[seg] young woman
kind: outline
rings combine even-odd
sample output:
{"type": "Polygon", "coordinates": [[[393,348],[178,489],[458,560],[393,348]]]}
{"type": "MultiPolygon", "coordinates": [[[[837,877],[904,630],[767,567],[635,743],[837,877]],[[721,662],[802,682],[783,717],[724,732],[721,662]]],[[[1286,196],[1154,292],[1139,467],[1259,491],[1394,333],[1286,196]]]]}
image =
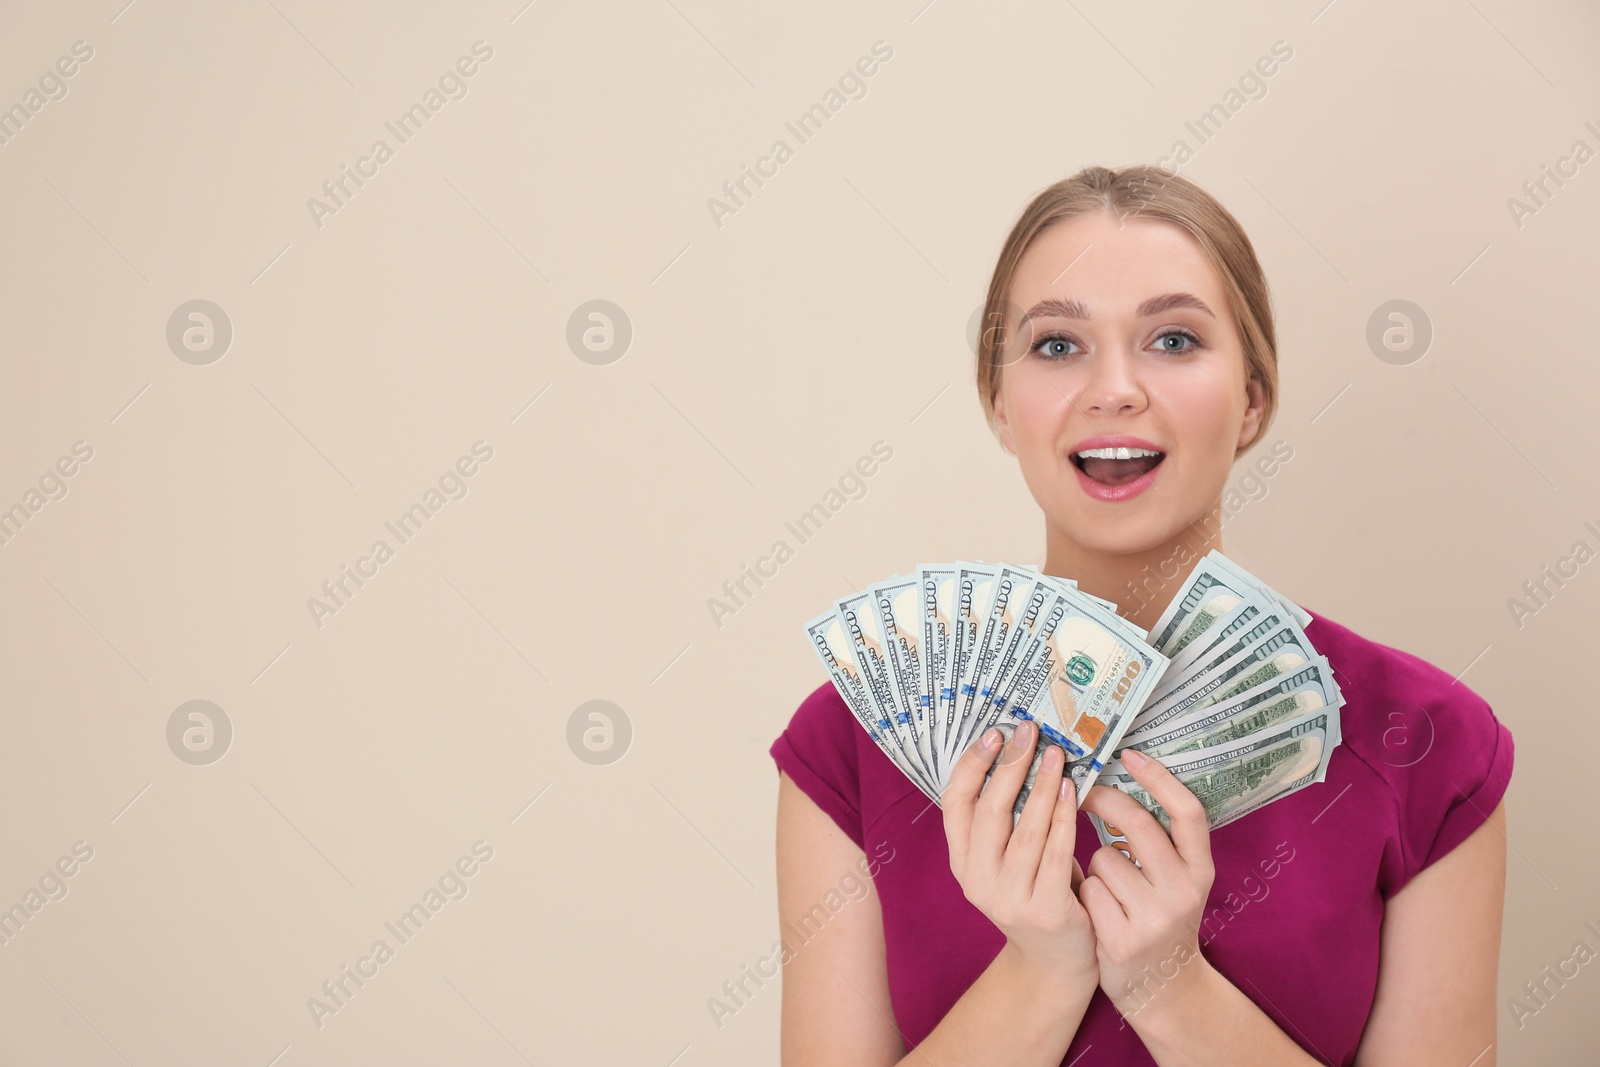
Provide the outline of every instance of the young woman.
{"type": "MultiPolygon", "coordinates": [[[[975,741],[957,765],[938,811],[868,738],[829,683],[809,694],[770,751],[780,770],[777,840],[783,971],[782,1046],[786,1067],[1160,1064],[1164,1067],[1327,1064],[1487,1067],[1495,1062],[1497,973],[1506,861],[1504,794],[1513,768],[1512,737],[1480,697],[1428,662],[1364,638],[1311,610],[1307,636],[1330,661],[1347,702],[1326,778],[1210,833],[1199,801],[1155,759],[1124,763],[1172,816],[1172,835],[1124,793],[1096,785],[1078,811],[1053,750],[1015,828],[1011,810],[1034,749],[1033,726],[1025,723],[1003,753],[975,741]],[[1122,828],[1142,866],[1097,841],[1086,811],[1122,828]],[[856,869],[871,872],[875,893],[844,901],[835,888],[856,869]]],[[[990,285],[977,369],[979,401],[1044,514],[1047,573],[1075,578],[1084,591],[1119,602],[1126,618],[1149,630],[1198,559],[1220,544],[1217,519],[1234,460],[1264,436],[1277,404],[1276,347],[1268,289],[1250,242],[1231,214],[1193,183],[1155,168],[1089,168],[1046,189],[1028,206],[1004,245],[990,285]],[[1083,468],[1078,451],[1123,444],[1160,456],[1083,468]]]]}

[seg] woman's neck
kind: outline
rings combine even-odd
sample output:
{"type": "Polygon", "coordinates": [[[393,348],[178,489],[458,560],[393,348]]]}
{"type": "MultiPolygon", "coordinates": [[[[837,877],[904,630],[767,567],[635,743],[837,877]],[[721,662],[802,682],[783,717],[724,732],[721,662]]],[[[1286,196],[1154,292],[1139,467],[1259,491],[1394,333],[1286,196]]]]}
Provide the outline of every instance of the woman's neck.
{"type": "Polygon", "coordinates": [[[1197,561],[1212,550],[1223,551],[1221,529],[1216,524],[1186,526],[1173,540],[1140,553],[1107,553],[1088,549],[1047,524],[1047,552],[1042,571],[1051,575],[1075,579],[1082,591],[1117,603],[1121,616],[1142,629],[1150,630],[1179,591],[1182,583],[1197,561]]]}

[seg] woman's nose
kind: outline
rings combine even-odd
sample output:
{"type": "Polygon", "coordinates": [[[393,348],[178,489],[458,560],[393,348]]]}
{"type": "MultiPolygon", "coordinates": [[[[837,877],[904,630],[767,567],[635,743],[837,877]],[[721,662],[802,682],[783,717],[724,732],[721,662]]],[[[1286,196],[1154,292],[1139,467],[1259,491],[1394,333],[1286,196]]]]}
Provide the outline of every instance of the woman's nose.
{"type": "Polygon", "coordinates": [[[1091,410],[1106,414],[1115,415],[1127,410],[1136,410],[1143,402],[1143,393],[1132,356],[1116,346],[1096,351],[1089,361],[1089,377],[1084,390],[1084,398],[1091,410]]]}

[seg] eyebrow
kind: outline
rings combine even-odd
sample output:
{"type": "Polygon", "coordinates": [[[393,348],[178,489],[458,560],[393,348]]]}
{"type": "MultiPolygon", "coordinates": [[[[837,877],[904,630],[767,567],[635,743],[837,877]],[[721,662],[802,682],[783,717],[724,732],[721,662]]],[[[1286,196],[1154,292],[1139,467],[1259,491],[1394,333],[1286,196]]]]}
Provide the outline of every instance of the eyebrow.
{"type": "MultiPolygon", "coordinates": [[[[1215,318],[1214,314],[1206,303],[1198,297],[1186,292],[1175,292],[1150,298],[1141,303],[1136,310],[1136,316],[1143,319],[1175,308],[1183,307],[1195,309],[1215,318]]],[[[1021,319],[1019,325],[1025,324],[1036,318],[1049,317],[1058,317],[1087,320],[1091,317],[1087,305],[1078,300],[1047,298],[1035,304],[1021,319]]]]}

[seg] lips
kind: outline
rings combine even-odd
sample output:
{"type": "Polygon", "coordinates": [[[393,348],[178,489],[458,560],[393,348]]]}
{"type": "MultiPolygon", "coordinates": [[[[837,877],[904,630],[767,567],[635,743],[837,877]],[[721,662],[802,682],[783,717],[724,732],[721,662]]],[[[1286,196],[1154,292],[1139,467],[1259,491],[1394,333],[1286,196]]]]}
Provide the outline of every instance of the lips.
{"type": "Polygon", "coordinates": [[[1157,471],[1166,457],[1165,450],[1143,439],[1126,435],[1100,435],[1080,442],[1071,449],[1069,457],[1077,471],[1080,483],[1088,494],[1098,499],[1111,501],[1127,499],[1137,495],[1154,482],[1157,471]]]}

